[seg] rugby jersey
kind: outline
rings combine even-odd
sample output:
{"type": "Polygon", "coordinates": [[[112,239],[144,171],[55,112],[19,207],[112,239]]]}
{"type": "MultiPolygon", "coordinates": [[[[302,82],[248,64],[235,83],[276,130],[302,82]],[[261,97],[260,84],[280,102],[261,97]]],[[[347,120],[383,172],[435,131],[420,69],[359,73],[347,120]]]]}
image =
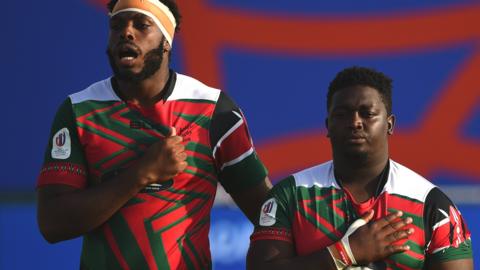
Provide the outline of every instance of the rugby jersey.
{"type": "Polygon", "coordinates": [[[356,203],[347,190],[343,189],[336,180],[332,161],[327,162],[292,175],[277,184],[271,191],[260,212],[259,219],[251,238],[252,245],[257,241],[266,240],[286,241],[293,244],[298,255],[303,256],[322,249],[340,240],[351,223],[370,210],[375,210],[375,220],[397,211],[403,211],[403,218],[411,217],[413,222],[404,228],[414,228],[414,233],[406,240],[401,240],[394,244],[408,244],[411,250],[393,255],[383,261],[370,265],[374,269],[422,269],[427,261],[436,262],[467,258],[472,258],[472,254],[470,234],[459,211],[446,195],[426,179],[390,159],[384,185],[379,195],[363,203],[356,203]]]}
{"type": "Polygon", "coordinates": [[[245,190],[262,181],[268,173],[256,154],[243,113],[224,92],[207,86],[195,79],[171,71],[162,99],[150,107],[142,107],[122,100],[113,89],[111,78],[100,81],[77,93],[73,94],[62,104],[55,117],[42,169],[38,181],[38,186],[53,184],[63,184],[82,189],[108,180],[138,160],[150,145],[167,136],[172,126],[176,128],[178,135],[183,137],[186,148],[188,166],[184,172],[164,183],[147,187],[129,201],[102,226],[84,236],[81,263],[81,269],[209,269],[211,265],[208,236],[211,210],[219,181],[227,192],[237,192],[245,190]]]}

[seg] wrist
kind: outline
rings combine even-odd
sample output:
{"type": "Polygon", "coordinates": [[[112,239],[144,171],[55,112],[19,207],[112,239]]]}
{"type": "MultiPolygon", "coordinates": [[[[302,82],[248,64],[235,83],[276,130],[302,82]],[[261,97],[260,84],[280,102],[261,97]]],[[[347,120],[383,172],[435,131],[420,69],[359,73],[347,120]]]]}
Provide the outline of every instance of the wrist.
{"type": "Polygon", "coordinates": [[[349,253],[347,252],[346,251],[345,247],[341,240],[327,247],[328,250],[333,260],[335,266],[337,270],[344,269],[355,264],[354,261],[355,259],[350,257],[349,253]]]}

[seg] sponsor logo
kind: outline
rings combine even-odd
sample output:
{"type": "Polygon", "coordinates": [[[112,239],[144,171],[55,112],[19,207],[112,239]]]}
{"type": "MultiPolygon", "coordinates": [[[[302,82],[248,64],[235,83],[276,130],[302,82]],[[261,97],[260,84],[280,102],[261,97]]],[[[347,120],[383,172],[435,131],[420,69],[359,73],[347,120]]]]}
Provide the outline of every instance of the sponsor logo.
{"type": "Polygon", "coordinates": [[[262,205],[260,218],[259,223],[260,226],[270,226],[274,225],[276,221],[276,216],[277,204],[276,199],[272,198],[268,200],[262,205]]]}
{"type": "Polygon", "coordinates": [[[142,193],[151,193],[161,191],[170,188],[173,184],[173,179],[171,179],[165,182],[151,184],[140,191],[142,193]]]}
{"type": "Polygon", "coordinates": [[[69,130],[66,128],[62,128],[53,137],[51,154],[52,158],[57,159],[66,159],[70,157],[71,153],[71,138],[70,140],[69,130]]]}

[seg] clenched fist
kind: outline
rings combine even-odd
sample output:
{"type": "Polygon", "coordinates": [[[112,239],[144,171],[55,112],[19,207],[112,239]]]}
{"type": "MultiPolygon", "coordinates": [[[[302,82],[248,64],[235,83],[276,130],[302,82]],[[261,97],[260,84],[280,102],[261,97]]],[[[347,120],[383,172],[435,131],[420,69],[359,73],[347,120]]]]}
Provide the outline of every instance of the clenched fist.
{"type": "Polygon", "coordinates": [[[177,175],[184,170],[188,165],[186,161],[187,157],[185,150],[185,147],[182,143],[184,138],[176,135],[176,129],[172,126],[171,129],[170,134],[164,139],[157,142],[150,146],[150,147],[145,153],[139,161],[139,174],[143,185],[147,185],[160,182],[166,181],[177,175]]]}

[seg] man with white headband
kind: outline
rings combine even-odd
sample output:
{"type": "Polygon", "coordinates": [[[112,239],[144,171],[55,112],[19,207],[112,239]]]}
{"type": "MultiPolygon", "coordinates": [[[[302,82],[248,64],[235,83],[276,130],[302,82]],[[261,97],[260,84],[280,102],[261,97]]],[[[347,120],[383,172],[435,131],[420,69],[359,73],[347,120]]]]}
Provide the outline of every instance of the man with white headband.
{"type": "Polygon", "coordinates": [[[180,24],[180,14],[173,0],[119,0],[108,3],[110,14],[110,30],[107,52],[114,75],[68,97],[58,111],[53,124],[45,159],[38,181],[38,220],[40,229],[45,238],[51,243],[84,236],[80,269],[208,269],[212,267],[208,238],[211,209],[219,182],[252,222],[271,186],[266,170],[256,153],[242,112],[223,91],[209,87],[197,80],[169,69],[169,58],[174,41],[174,35],[180,24]]]}
{"type": "Polygon", "coordinates": [[[392,113],[392,80],[383,73],[365,67],[352,67],[339,72],[330,85],[327,96],[327,106],[328,115],[326,121],[327,135],[332,146],[333,160],[293,174],[276,185],[262,207],[251,241],[247,262],[248,269],[320,269],[324,270],[353,269],[418,269],[441,270],[473,270],[470,234],[458,210],[446,195],[426,179],[389,158],[388,138],[393,132],[395,117],[392,113]]]}

